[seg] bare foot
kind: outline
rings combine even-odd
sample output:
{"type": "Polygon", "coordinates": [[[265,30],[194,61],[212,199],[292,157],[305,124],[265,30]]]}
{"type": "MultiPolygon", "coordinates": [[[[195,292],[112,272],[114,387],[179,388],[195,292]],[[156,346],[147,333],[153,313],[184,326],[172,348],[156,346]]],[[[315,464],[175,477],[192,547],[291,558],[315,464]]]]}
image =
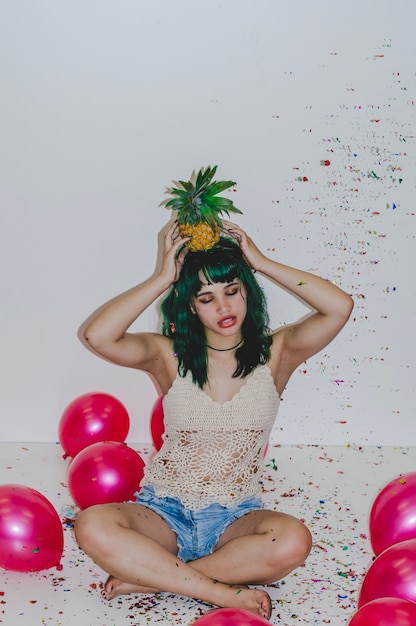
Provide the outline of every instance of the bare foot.
{"type": "Polygon", "coordinates": [[[231,604],[226,605],[232,608],[239,608],[247,610],[259,615],[268,620],[270,619],[272,611],[271,599],[268,593],[262,590],[256,588],[252,589],[245,587],[238,587],[235,592],[235,596],[231,604]]]}
{"type": "Polygon", "coordinates": [[[127,583],[116,578],[110,575],[107,579],[101,592],[102,598],[110,601],[119,595],[130,594],[158,593],[160,590],[131,584],[127,583]]]}

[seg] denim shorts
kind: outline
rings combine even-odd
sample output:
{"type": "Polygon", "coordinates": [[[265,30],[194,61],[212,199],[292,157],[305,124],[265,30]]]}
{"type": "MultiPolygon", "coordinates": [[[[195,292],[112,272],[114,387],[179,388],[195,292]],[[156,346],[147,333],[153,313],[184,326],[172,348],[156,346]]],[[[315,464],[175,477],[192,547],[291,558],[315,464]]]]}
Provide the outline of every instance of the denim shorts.
{"type": "Polygon", "coordinates": [[[159,515],[177,535],[178,557],[185,562],[197,559],[212,553],[225,529],[236,520],[254,510],[263,509],[264,505],[262,500],[258,498],[250,498],[234,508],[228,508],[216,503],[200,510],[191,510],[185,507],[179,499],[174,497],[157,497],[152,486],[144,485],[136,496],[136,502],[150,509],[159,515]]]}

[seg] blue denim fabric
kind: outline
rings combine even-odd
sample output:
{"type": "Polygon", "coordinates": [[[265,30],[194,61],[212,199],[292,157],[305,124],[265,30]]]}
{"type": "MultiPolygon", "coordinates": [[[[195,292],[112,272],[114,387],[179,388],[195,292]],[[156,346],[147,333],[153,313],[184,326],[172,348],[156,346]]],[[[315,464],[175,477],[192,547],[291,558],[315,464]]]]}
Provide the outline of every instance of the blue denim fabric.
{"type": "Polygon", "coordinates": [[[136,502],[152,510],[164,519],[169,526],[177,534],[178,557],[185,562],[194,560],[212,553],[222,534],[229,525],[241,517],[254,510],[263,509],[264,505],[260,498],[250,498],[234,508],[228,508],[216,503],[210,505],[204,509],[193,511],[185,507],[178,498],[170,497],[159,497],[155,495],[153,487],[146,485],[136,495],[136,502]]]}

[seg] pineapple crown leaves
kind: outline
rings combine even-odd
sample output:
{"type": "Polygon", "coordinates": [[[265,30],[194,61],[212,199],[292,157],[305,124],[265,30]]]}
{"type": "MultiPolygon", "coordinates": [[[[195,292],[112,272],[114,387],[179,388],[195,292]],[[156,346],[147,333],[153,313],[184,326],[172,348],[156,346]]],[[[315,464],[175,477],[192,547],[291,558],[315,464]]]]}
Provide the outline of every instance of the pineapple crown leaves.
{"type": "Polygon", "coordinates": [[[190,181],[179,181],[181,188],[175,187],[168,191],[174,197],[166,203],[166,206],[178,211],[178,219],[182,222],[186,222],[195,223],[199,221],[207,222],[211,227],[215,228],[216,224],[222,226],[221,214],[225,213],[228,217],[230,213],[242,213],[233,203],[231,199],[222,197],[218,197],[218,194],[236,184],[234,181],[212,181],[218,166],[214,166],[200,169],[194,178],[194,182],[190,181]]]}

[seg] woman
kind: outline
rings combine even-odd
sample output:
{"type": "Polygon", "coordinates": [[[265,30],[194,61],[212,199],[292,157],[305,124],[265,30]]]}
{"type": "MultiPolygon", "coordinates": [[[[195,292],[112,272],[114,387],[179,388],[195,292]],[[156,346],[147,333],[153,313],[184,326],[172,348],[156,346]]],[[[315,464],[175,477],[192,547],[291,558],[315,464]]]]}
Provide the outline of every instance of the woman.
{"type": "Polygon", "coordinates": [[[168,592],[189,596],[221,607],[243,608],[270,619],[272,602],[266,591],[247,585],[266,585],[282,578],[305,561],[311,549],[311,535],[303,523],[292,516],[262,508],[260,479],[263,457],[281,395],[294,369],[333,340],[347,321],[353,306],[350,296],[327,280],[268,259],[238,225],[224,220],[225,238],[209,252],[188,253],[175,221],[168,226],[164,236],[163,262],[159,273],[111,302],[96,315],[85,331],[85,338],[96,352],[117,364],[144,370],[154,378],[164,396],[165,429],[164,444],[146,470],[136,502],[93,506],[80,513],[75,526],[79,546],[109,575],[102,596],[110,600],[120,594],[168,592]],[[253,271],[264,275],[305,302],[314,312],[302,321],[272,333],[268,330],[263,293],[254,277],[253,271]],[[168,289],[163,305],[164,321],[163,334],[127,332],[136,318],[168,289]]]}

